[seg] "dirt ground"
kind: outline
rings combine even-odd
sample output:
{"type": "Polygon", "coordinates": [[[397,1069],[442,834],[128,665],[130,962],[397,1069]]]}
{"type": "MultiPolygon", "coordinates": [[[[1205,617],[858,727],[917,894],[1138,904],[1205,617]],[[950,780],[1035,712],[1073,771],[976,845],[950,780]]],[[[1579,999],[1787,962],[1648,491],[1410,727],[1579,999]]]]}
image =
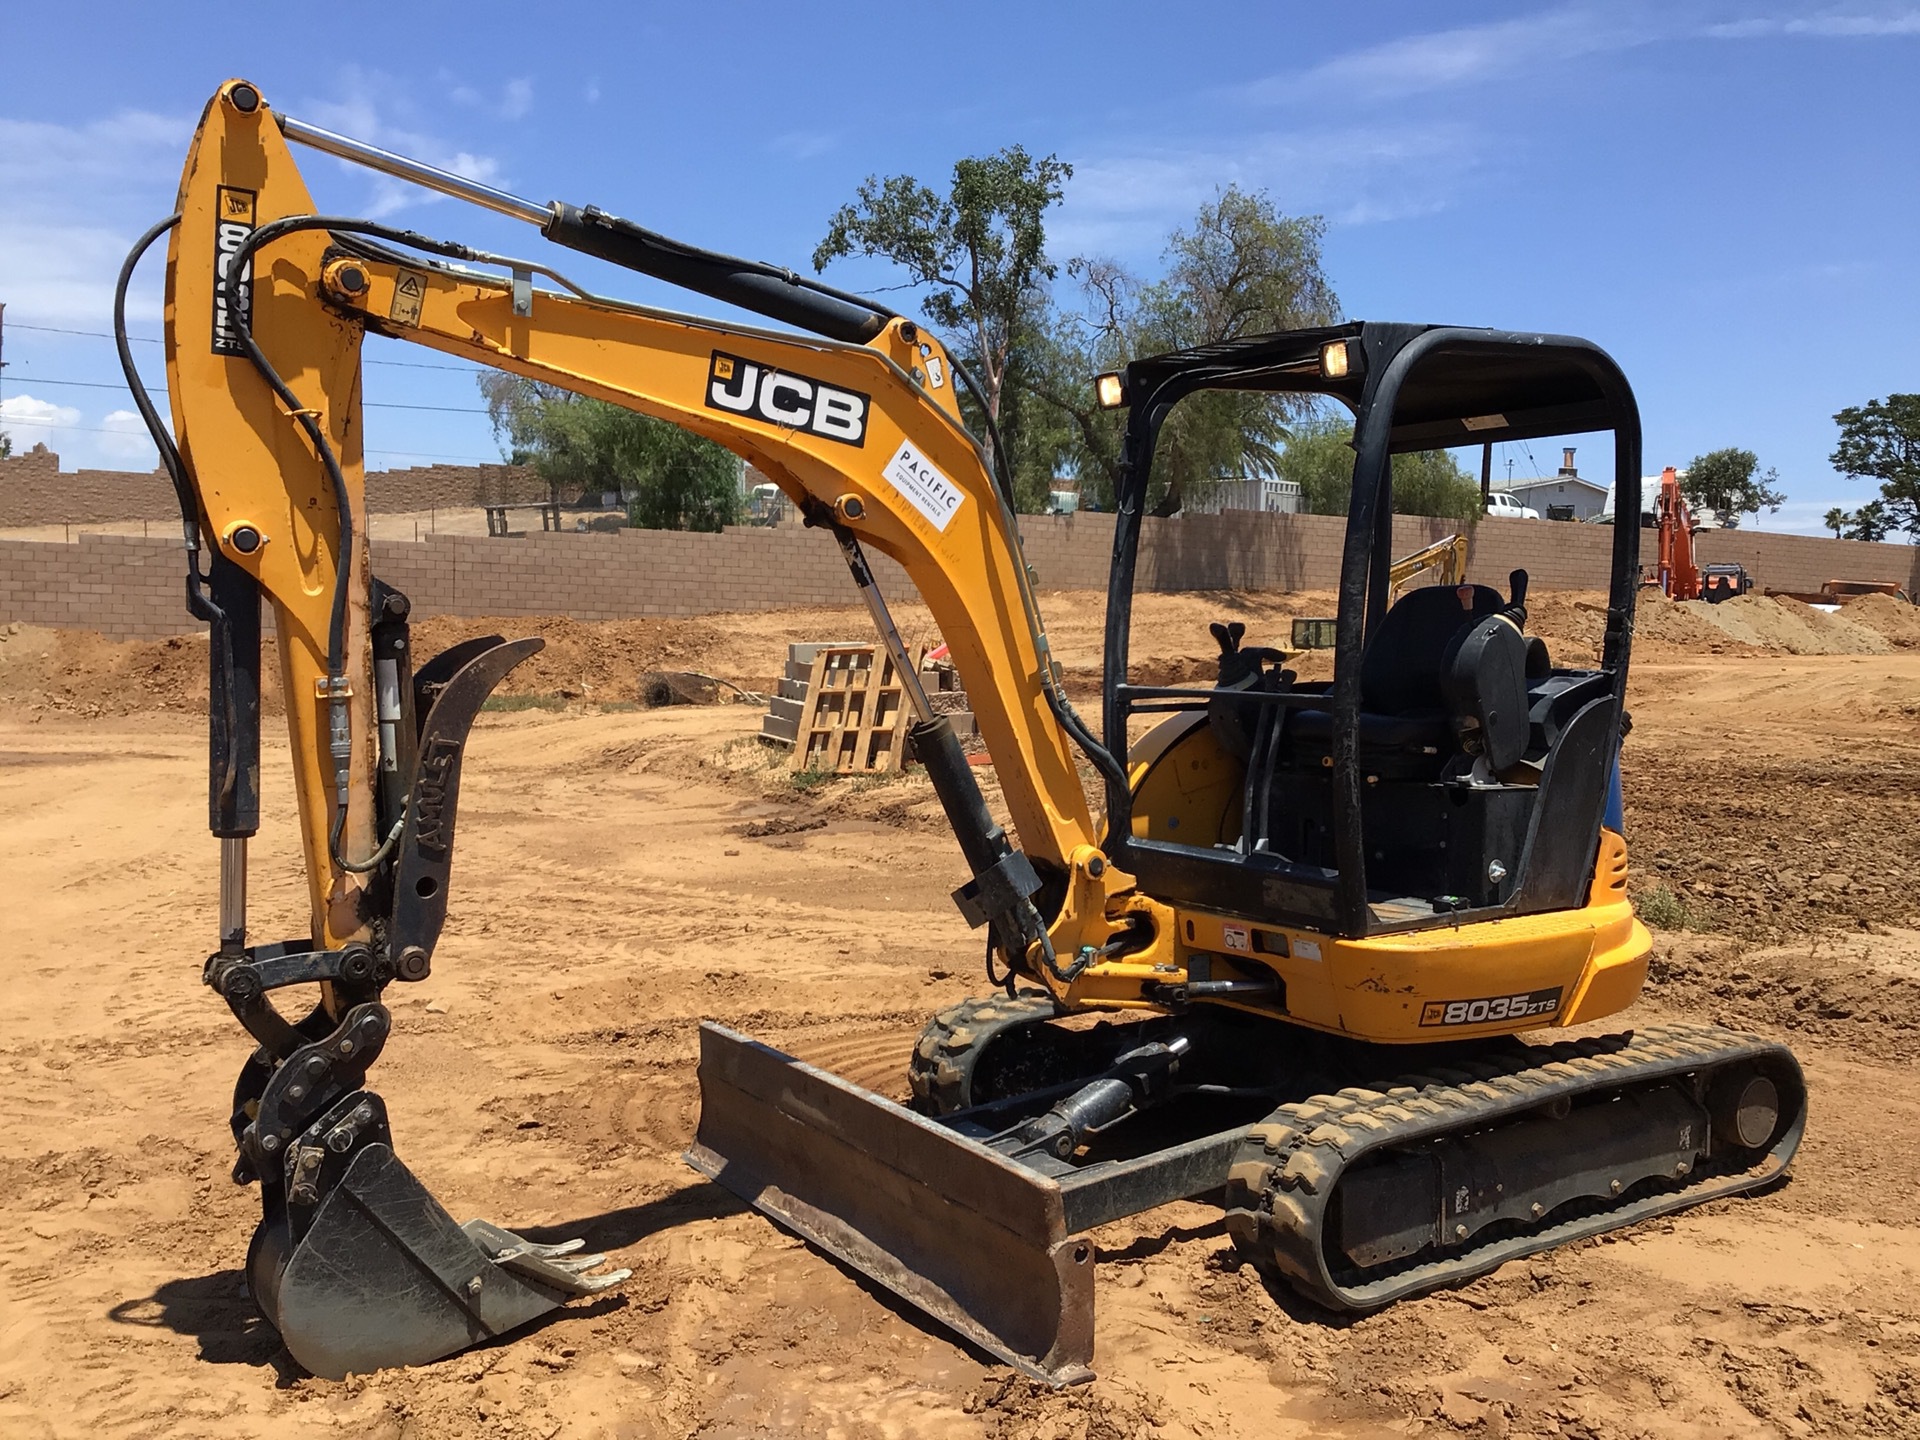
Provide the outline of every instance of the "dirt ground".
{"type": "MultiPolygon", "coordinates": [[[[695,1022],[710,1016],[895,1096],[909,1047],[928,1011],[983,987],[975,941],[947,898],[962,866],[920,778],[796,787],[755,741],[756,707],[629,709],[635,677],[648,668],[696,668],[764,687],[788,639],[865,634],[857,610],[610,624],[514,622],[554,644],[517,682],[528,708],[483,714],[471,751],[452,919],[428,983],[389,990],[397,1031],[373,1077],[391,1106],[400,1152],[453,1210],[610,1250],[636,1274],[619,1294],[570,1307],[502,1344],[426,1367],[333,1383],[301,1377],[251,1310],[240,1272],[256,1198],[227,1181],[226,1096],[250,1045],[198,977],[216,909],[216,845],[205,834],[198,641],[115,647],[96,638],[17,629],[0,639],[0,846],[13,958],[0,1031],[7,1123],[0,1133],[0,1432],[10,1437],[341,1435],[376,1437],[955,1436],[978,1437],[1467,1436],[1516,1437],[1920,1436],[1920,651],[1799,655],[1732,640],[1659,639],[1682,615],[1651,610],[1638,647],[1626,768],[1637,889],[1660,928],[1653,982],[1624,1024],[1677,1016],[1733,1023],[1792,1043],[1813,1088],[1810,1134],[1788,1183],[1504,1268],[1479,1282],[1356,1320],[1326,1316],[1236,1266],[1216,1211],[1177,1205],[1099,1231],[1097,1382],[1055,1394],[1015,1377],[755,1215],[679,1163],[695,1121],[695,1022]]],[[[1207,619],[1240,617],[1262,639],[1327,597],[1143,596],[1136,653],[1171,671],[1205,664],[1207,619]]],[[[283,741],[270,738],[252,887],[256,938],[294,934],[305,924],[283,741]]],[[[1048,616],[1077,688],[1097,685],[1098,596],[1048,596],[1048,616]]],[[[1563,655],[1598,641],[1597,597],[1539,596],[1535,622],[1563,655]]],[[[424,627],[423,649],[485,627],[439,620],[424,627]]]]}

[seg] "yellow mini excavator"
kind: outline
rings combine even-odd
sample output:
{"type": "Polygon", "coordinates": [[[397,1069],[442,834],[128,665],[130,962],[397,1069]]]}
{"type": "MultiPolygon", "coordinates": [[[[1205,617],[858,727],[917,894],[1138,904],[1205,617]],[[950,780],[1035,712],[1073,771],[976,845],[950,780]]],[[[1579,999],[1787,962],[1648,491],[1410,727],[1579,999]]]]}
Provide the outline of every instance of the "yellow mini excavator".
{"type": "Polygon", "coordinates": [[[910,692],[913,749],[944,805],[971,875],[954,900],[986,938],[990,994],[936,1014],[913,1052],[910,1107],[895,1104],[718,1026],[702,1026],[696,1169],[995,1354],[1057,1384],[1091,1373],[1095,1226],[1183,1197],[1218,1198],[1235,1245],[1268,1274],[1332,1309],[1363,1309],[1482,1273],[1512,1257],[1769,1182],[1785,1172],[1805,1124],[1800,1068],[1781,1046],[1699,1024],[1550,1038],[1623,1010],[1643,985],[1650,942],[1628,903],[1617,777],[1641,531],[1615,526],[1604,650],[1597,668],[1557,665],[1526,627],[1525,583],[1427,585],[1391,599],[1392,453],[1590,431],[1611,432],[1622,514],[1636,510],[1641,446],[1632,391],[1605,353],[1578,338],[1362,321],[1143,358],[1095,382],[1102,403],[1126,412],[1098,731],[1067,702],[1036,606],[1003,467],[961,421],[965,368],[910,319],[781,269],[691,248],[592,207],[535,203],[305,124],[231,80],[209,102],[186,163],[177,206],[128,256],[115,320],[141,253],[168,238],[165,323],[172,435],[121,357],[183,507],[189,609],[211,627],[210,817],[221,844],[220,933],[203,975],[255,1040],[231,1106],[238,1181],[259,1185],[264,1211],[247,1260],[251,1291],[300,1364],[323,1376],[426,1361],[506,1331],[619,1275],[480,1221],[458,1226],[401,1161],[368,1071],[391,1037],[385,987],[424,981],[446,915],[465,739],[488,691],[541,642],[489,637],[415,663],[405,596],[370,573],[362,488],[361,343],[367,333],[405,340],[667,419],[746,456],[836,541],[910,692]],[[1157,434],[1184,397],[1220,389],[1327,398],[1352,410],[1356,430],[1331,682],[1305,683],[1237,624],[1218,624],[1218,684],[1151,685],[1129,679],[1129,616],[1157,434]],[[535,224],[549,240],[769,317],[790,330],[712,322],[589,294],[544,265],[314,209],[289,145],[305,145],[535,224]],[[263,944],[246,927],[247,839],[257,829],[261,601],[277,634],[312,919],[306,935],[263,944]],[[1003,786],[1012,834],[991,815],[947,721],[926,703],[866,561],[869,546],[902,564],[945,635],[1003,786]],[[1082,789],[1081,756],[1104,784],[1102,821],[1082,789]]]}

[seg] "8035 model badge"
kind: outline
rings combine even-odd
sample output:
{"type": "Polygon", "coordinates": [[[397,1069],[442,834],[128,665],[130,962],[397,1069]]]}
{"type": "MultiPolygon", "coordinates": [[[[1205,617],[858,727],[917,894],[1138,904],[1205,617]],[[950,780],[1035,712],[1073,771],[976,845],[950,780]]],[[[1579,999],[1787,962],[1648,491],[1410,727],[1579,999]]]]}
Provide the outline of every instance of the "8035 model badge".
{"type": "Polygon", "coordinates": [[[1562,986],[1525,993],[1451,1002],[1434,1001],[1424,1004],[1419,1024],[1423,1027],[1477,1025],[1521,1018],[1544,1017],[1557,1013],[1562,995],[1562,986]]]}

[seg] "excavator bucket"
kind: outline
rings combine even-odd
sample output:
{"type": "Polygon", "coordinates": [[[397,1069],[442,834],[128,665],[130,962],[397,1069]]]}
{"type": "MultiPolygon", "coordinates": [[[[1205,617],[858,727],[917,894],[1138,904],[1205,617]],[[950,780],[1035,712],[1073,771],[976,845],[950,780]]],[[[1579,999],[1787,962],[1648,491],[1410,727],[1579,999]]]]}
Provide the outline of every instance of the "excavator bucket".
{"type": "Polygon", "coordinates": [[[1067,1198],[1057,1180],[1014,1163],[985,1145],[718,1024],[701,1026],[701,1117],[687,1163],[759,1210],[947,1325],[965,1339],[1034,1377],[1061,1386],[1092,1378],[1094,1243],[1070,1232],[1067,1198]]]}
{"type": "Polygon", "coordinates": [[[545,1246],[479,1219],[460,1226],[391,1150],[378,1097],[365,1092],[350,1098],[381,1131],[381,1139],[362,1144],[309,1210],[293,1197],[281,1217],[261,1224],[249,1260],[249,1277],[256,1299],[297,1362],[322,1379],[428,1362],[502,1335],[577,1297],[608,1289],[629,1276],[627,1269],[589,1275],[606,1257],[580,1254],[581,1241],[545,1246]]]}

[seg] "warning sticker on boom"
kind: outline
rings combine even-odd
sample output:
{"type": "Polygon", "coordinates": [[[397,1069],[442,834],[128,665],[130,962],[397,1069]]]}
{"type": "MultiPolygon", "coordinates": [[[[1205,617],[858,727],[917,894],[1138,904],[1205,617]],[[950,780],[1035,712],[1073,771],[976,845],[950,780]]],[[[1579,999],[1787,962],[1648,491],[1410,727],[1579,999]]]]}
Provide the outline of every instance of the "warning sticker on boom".
{"type": "Polygon", "coordinates": [[[965,501],[964,492],[909,442],[904,441],[881,473],[893,488],[942,533],[965,501]]]}
{"type": "Polygon", "coordinates": [[[423,273],[408,270],[401,270],[395,284],[394,296],[388,317],[392,322],[417,327],[420,322],[426,282],[423,273]]]}
{"type": "Polygon", "coordinates": [[[1421,1027],[1477,1025],[1526,1018],[1546,1017],[1557,1013],[1562,995],[1561,986],[1526,993],[1451,1002],[1431,1001],[1423,1006],[1420,1022],[1421,1027]]]}

